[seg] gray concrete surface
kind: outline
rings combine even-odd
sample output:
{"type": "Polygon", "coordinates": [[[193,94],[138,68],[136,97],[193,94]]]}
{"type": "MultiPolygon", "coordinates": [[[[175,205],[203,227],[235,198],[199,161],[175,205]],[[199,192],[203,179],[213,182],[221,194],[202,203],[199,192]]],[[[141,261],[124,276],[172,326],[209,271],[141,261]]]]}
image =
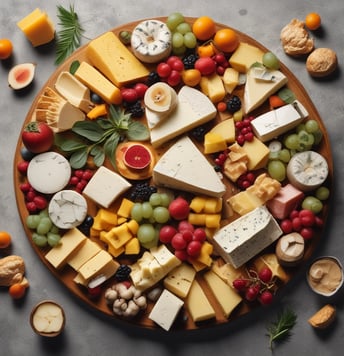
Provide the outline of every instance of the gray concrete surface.
{"type": "MultiPolygon", "coordinates": [[[[91,356],[102,355],[157,355],[162,356],[175,355],[270,355],[265,326],[274,319],[283,305],[291,306],[298,314],[298,321],[289,340],[276,346],[273,355],[293,355],[334,356],[342,353],[344,330],[343,300],[337,302],[338,315],[336,323],[329,329],[320,333],[314,331],[306,321],[324,302],[308,289],[305,277],[305,267],[286,289],[273,306],[255,312],[223,327],[180,334],[153,332],[134,328],[108,319],[91,310],[70,294],[39,260],[25,236],[16,207],[13,184],[12,163],[16,144],[25,115],[37,93],[55,69],[53,48],[44,51],[32,48],[17,27],[16,22],[37,7],[45,9],[57,24],[56,5],[69,6],[70,1],[16,0],[2,0],[0,4],[0,38],[7,37],[13,41],[16,50],[10,62],[0,62],[0,230],[8,230],[14,238],[11,252],[24,257],[31,286],[23,303],[14,303],[4,289],[0,289],[0,354],[5,356],[74,355],[91,356]],[[33,306],[43,299],[54,299],[63,306],[67,315],[67,325],[64,333],[57,339],[43,339],[34,334],[29,325],[29,315],[33,306]],[[7,73],[11,65],[25,62],[37,62],[37,69],[34,87],[23,95],[9,89],[7,83],[7,73]]],[[[101,0],[74,0],[75,8],[86,31],[85,36],[92,38],[121,24],[140,19],[168,15],[176,10],[193,17],[209,15],[219,22],[235,28],[251,36],[275,53],[299,79],[311,97],[326,125],[332,144],[335,172],[333,207],[327,230],[315,255],[333,255],[344,261],[343,216],[344,189],[342,189],[344,156],[343,143],[344,82],[342,72],[344,53],[344,31],[343,22],[344,4],[342,0],[323,1],[319,0],[256,0],[170,1],[162,0],[156,3],[148,0],[133,1],[101,0]],[[295,17],[303,19],[306,14],[314,11],[322,15],[323,25],[321,35],[316,37],[316,47],[329,47],[337,51],[340,67],[337,76],[328,80],[314,80],[307,74],[304,60],[296,60],[285,55],[280,45],[279,34],[282,27],[295,17]]]]}

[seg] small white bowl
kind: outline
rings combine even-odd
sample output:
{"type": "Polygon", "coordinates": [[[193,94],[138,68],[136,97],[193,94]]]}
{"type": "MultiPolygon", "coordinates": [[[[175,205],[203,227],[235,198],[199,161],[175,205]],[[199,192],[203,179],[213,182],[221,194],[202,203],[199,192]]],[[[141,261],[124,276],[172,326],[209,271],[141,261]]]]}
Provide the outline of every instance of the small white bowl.
{"type": "Polygon", "coordinates": [[[314,260],[310,266],[307,272],[307,281],[310,287],[313,291],[319,295],[327,297],[332,297],[340,290],[343,285],[344,279],[343,269],[342,265],[339,260],[335,257],[331,256],[323,256],[314,260]]]}

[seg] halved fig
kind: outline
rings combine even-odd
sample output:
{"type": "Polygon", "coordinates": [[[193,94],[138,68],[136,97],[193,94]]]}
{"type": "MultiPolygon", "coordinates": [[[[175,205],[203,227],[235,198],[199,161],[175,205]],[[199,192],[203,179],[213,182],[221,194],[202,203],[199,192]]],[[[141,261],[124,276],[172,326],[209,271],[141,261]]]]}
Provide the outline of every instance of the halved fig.
{"type": "Polygon", "coordinates": [[[34,78],[35,70],[36,65],[33,63],[22,63],[24,64],[19,64],[11,68],[11,69],[8,74],[8,83],[11,88],[15,90],[19,90],[24,88],[31,84],[34,78]]]}

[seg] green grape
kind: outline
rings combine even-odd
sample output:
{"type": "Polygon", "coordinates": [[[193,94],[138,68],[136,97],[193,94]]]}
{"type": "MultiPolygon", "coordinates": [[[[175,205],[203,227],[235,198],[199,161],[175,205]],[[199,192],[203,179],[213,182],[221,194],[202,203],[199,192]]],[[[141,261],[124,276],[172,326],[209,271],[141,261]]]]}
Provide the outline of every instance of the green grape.
{"type": "Polygon", "coordinates": [[[131,211],[131,218],[140,223],[143,218],[142,209],[142,204],[140,203],[135,203],[132,208],[131,211]]]}
{"type": "Polygon", "coordinates": [[[156,234],[156,232],[152,224],[148,224],[146,223],[140,225],[137,232],[137,236],[140,242],[142,243],[146,243],[151,241],[155,238],[156,234]]]}
{"type": "Polygon", "coordinates": [[[153,212],[153,208],[149,202],[143,202],[142,205],[142,217],[146,219],[148,219],[152,216],[153,212]]]}
{"type": "Polygon", "coordinates": [[[29,215],[26,220],[26,224],[29,229],[36,229],[41,219],[42,218],[38,215],[29,215]]]}
{"type": "Polygon", "coordinates": [[[35,244],[40,247],[45,247],[47,244],[47,237],[45,235],[41,235],[35,232],[35,233],[32,234],[32,239],[35,244]]]}
{"type": "Polygon", "coordinates": [[[318,188],[317,189],[315,192],[315,197],[322,201],[326,200],[328,199],[330,194],[330,190],[326,187],[324,186],[322,186],[318,188]]]}
{"type": "Polygon", "coordinates": [[[288,149],[285,148],[281,150],[278,153],[278,159],[285,163],[288,163],[289,162],[291,157],[290,152],[288,149]]]}
{"type": "Polygon", "coordinates": [[[298,133],[303,130],[306,130],[305,125],[306,124],[302,123],[298,125],[297,125],[296,129],[296,133],[298,133]]]}
{"type": "Polygon", "coordinates": [[[52,226],[52,222],[50,218],[48,217],[42,217],[36,229],[36,232],[40,235],[46,235],[50,230],[52,226]]]}
{"type": "Polygon", "coordinates": [[[297,149],[300,151],[303,151],[311,149],[312,145],[313,145],[315,140],[313,135],[304,130],[301,130],[298,134],[299,140],[299,144],[297,149]]]}
{"type": "Polygon", "coordinates": [[[164,207],[168,207],[171,201],[171,199],[167,193],[160,193],[161,201],[160,205],[164,207]]]}
{"type": "Polygon", "coordinates": [[[176,48],[174,47],[172,48],[173,54],[179,56],[185,54],[186,50],[186,46],[184,45],[180,46],[182,47],[176,48]]]}
{"type": "Polygon", "coordinates": [[[269,160],[278,160],[279,158],[279,151],[270,151],[269,154],[269,160]]]}
{"type": "Polygon", "coordinates": [[[159,206],[154,209],[153,214],[154,217],[156,222],[159,223],[163,224],[167,222],[169,220],[170,216],[168,209],[165,207],[159,206]]]}
{"type": "Polygon", "coordinates": [[[323,208],[323,203],[317,198],[313,196],[308,196],[303,200],[302,204],[302,208],[305,209],[310,210],[315,214],[316,214],[320,213],[323,208]]]}
{"type": "Polygon", "coordinates": [[[154,207],[154,206],[158,206],[161,205],[161,201],[162,201],[160,193],[152,193],[149,199],[149,203],[154,207]]]}
{"type": "Polygon", "coordinates": [[[48,209],[45,209],[41,211],[40,210],[39,215],[41,217],[48,217],[49,216],[48,209]]]}
{"type": "Polygon", "coordinates": [[[154,237],[151,241],[145,242],[141,242],[140,240],[140,243],[144,248],[149,249],[158,245],[159,239],[159,230],[155,228],[154,231],[155,229],[154,233],[155,233],[154,237]]]}
{"type": "Polygon", "coordinates": [[[270,176],[280,182],[282,182],[286,177],[286,168],[283,162],[282,162],[278,160],[273,160],[268,163],[268,172],[270,176]]]}
{"type": "Polygon", "coordinates": [[[61,237],[59,234],[55,234],[55,233],[48,232],[47,237],[47,242],[49,245],[49,246],[53,247],[57,245],[58,244],[59,244],[61,237]]]}
{"type": "Polygon", "coordinates": [[[317,131],[313,133],[314,139],[314,145],[318,145],[321,141],[322,140],[323,134],[321,130],[317,131]]]}
{"type": "Polygon", "coordinates": [[[176,29],[178,25],[184,22],[185,22],[184,17],[181,13],[177,12],[170,14],[167,19],[166,23],[169,29],[172,31],[176,29]]]}
{"type": "Polygon", "coordinates": [[[187,33],[192,31],[191,28],[191,27],[188,23],[184,22],[180,23],[176,28],[175,31],[180,33],[184,35],[187,33]]]}
{"type": "Polygon", "coordinates": [[[279,69],[280,64],[278,59],[276,55],[271,52],[266,52],[263,56],[262,61],[264,66],[265,66],[268,68],[276,70],[279,69]]]}
{"type": "Polygon", "coordinates": [[[313,119],[311,119],[307,121],[306,122],[304,125],[307,132],[312,134],[320,130],[319,125],[317,121],[313,119]]]}
{"type": "Polygon", "coordinates": [[[56,225],[52,224],[52,226],[49,232],[56,234],[60,233],[59,232],[59,229],[56,225]]]}
{"type": "Polygon", "coordinates": [[[184,36],[184,43],[186,47],[191,49],[196,47],[197,43],[197,39],[193,32],[187,32],[184,36]]]}
{"type": "Polygon", "coordinates": [[[184,44],[184,37],[181,33],[175,32],[172,36],[172,45],[174,49],[182,47],[184,44]]]}
{"type": "Polygon", "coordinates": [[[299,138],[298,134],[294,133],[296,134],[291,134],[286,137],[284,141],[284,145],[289,149],[292,150],[296,150],[298,148],[299,144],[299,138]]]}

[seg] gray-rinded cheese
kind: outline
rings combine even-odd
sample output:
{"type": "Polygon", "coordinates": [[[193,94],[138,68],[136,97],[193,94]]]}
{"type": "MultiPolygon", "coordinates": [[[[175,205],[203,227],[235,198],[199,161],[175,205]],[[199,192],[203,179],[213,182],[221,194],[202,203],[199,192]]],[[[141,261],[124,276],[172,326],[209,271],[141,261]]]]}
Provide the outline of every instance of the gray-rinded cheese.
{"type": "Polygon", "coordinates": [[[265,206],[261,206],[257,208],[225,226],[216,232],[213,239],[215,247],[217,251],[225,261],[230,263],[236,268],[241,266],[276,240],[282,235],[282,231],[276,221],[265,206]]]}
{"type": "Polygon", "coordinates": [[[71,167],[67,159],[61,154],[51,151],[36,155],[29,163],[27,174],[28,180],[32,187],[37,191],[44,194],[53,194],[63,189],[69,182],[71,175],[71,167]]]}
{"type": "Polygon", "coordinates": [[[82,195],[75,191],[71,190],[63,190],[56,193],[52,198],[49,204],[48,210],[49,216],[54,224],[58,227],[62,229],[69,229],[75,227],[79,225],[83,222],[86,217],[87,213],[87,201],[82,195]]]}
{"type": "Polygon", "coordinates": [[[154,168],[153,173],[153,179],[155,184],[180,190],[192,192],[196,194],[204,194],[209,196],[220,197],[225,193],[225,186],[211,165],[204,156],[198,149],[188,136],[184,136],[177,141],[160,159],[154,168]]]}

